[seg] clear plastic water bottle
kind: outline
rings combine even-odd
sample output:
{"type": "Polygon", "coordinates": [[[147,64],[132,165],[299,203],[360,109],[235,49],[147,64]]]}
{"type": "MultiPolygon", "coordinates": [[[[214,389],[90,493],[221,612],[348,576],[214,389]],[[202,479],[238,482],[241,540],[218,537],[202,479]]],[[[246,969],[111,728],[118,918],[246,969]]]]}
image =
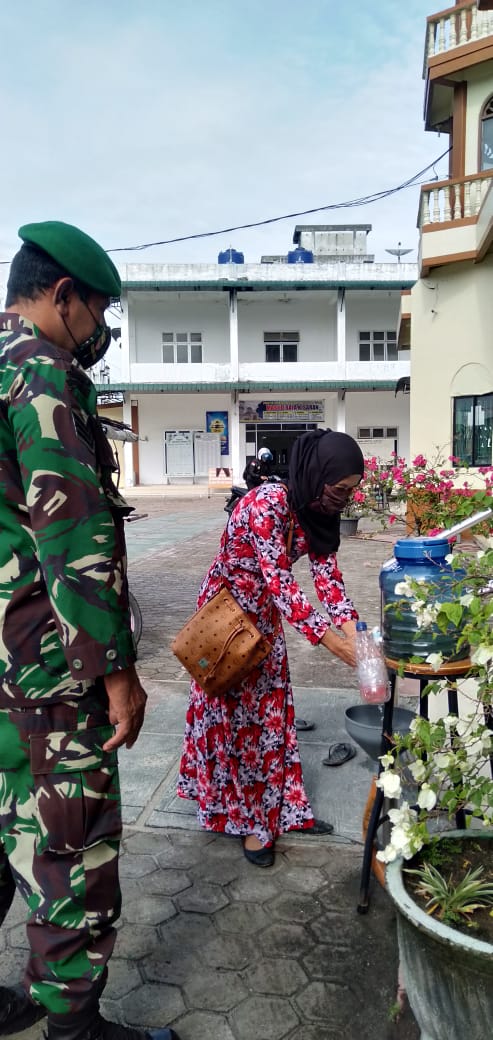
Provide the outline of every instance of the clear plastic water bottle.
{"type": "Polygon", "coordinates": [[[366,622],[358,621],[356,625],[356,642],[357,672],[361,697],[364,702],[375,704],[382,704],[390,699],[390,690],[388,674],[378,641],[372,633],[368,632],[366,622]]]}

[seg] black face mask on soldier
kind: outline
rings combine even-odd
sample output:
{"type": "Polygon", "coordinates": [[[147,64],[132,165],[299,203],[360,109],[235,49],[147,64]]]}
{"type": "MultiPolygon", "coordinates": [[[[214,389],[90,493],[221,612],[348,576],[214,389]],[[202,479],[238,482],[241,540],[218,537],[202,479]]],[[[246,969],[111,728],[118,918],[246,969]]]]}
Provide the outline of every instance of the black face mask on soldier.
{"type": "Polygon", "coordinates": [[[82,367],[86,370],[98,363],[105,355],[109,347],[111,340],[111,328],[107,325],[99,322],[88,305],[85,300],[81,297],[82,302],[91,315],[95,323],[95,328],[92,334],[81,342],[77,342],[71,330],[67,324],[64,318],[61,318],[75,345],[74,356],[82,367]]]}
{"type": "Polygon", "coordinates": [[[89,369],[100,361],[106,353],[109,347],[111,340],[111,329],[108,325],[99,323],[92,313],[88,305],[83,301],[89,312],[96,322],[96,326],[92,335],[76,345],[74,356],[84,369],[89,369]]]}
{"type": "Polygon", "coordinates": [[[77,346],[74,352],[74,356],[84,369],[89,369],[100,361],[106,353],[109,347],[111,339],[111,330],[109,326],[97,324],[96,328],[93,334],[77,346]]]}
{"type": "Polygon", "coordinates": [[[353,488],[346,488],[334,486],[326,484],[323,489],[319,498],[310,504],[310,508],[315,511],[329,515],[334,515],[343,511],[353,492],[353,488]]]}

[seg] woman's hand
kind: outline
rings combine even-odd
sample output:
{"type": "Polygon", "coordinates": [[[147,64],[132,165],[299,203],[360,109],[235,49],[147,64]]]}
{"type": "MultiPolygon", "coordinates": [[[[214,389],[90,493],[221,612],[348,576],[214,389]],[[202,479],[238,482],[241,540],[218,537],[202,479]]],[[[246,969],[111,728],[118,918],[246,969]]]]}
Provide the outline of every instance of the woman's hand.
{"type": "Polygon", "coordinates": [[[354,622],[349,622],[342,626],[345,635],[340,635],[330,629],[326,631],[320,642],[328,650],[334,654],[346,664],[352,667],[356,666],[355,626],[354,622]]]}

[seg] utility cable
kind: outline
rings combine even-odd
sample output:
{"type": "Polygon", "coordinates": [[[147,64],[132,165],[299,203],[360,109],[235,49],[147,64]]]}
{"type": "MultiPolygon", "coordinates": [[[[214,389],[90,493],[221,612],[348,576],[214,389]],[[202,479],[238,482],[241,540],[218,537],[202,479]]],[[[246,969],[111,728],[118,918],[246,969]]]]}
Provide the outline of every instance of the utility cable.
{"type": "MultiPolygon", "coordinates": [[[[290,219],[311,215],[317,213],[358,207],[371,204],[393,195],[415,184],[429,170],[434,168],[452,149],[449,148],[431,163],[408,179],[397,186],[357,198],[337,203],[323,205],[311,208],[240,225],[235,225],[208,232],[195,233],[131,246],[115,247],[107,250],[108,253],[142,251],[153,247],[213,237],[237,231],[251,229],[268,225],[290,219]]],[[[0,261],[0,265],[10,264],[11,261],[0,261]]],[[[438,178],[435,172],[435,180],[438,178]]]]}
{"type": "Polygon", "coordinates": [[[108,250],[108,252],[128,252],[145,250],[155,246],[172,244],[185,241],[211,237],[236,231],[250,229],[263,226],[282,221],[325,211],[356,207],[366,205],[390,196],[412,185],[430,169],[450,152],[450,147],[426,167],[398,186],[355,199],[333,204],[329,204],[245,224],[228,227],[213,231],[191,234],[129,247],[116,247],[108,250]]]}

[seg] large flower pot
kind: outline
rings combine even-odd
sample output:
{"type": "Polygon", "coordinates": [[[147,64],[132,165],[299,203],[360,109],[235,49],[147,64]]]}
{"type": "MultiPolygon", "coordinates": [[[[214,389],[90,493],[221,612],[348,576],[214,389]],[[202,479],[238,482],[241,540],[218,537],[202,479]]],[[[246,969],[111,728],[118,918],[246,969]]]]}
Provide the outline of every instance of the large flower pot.
{"type": "Polygon", "coordinates": [[[347,517],[341,516],[340,521],[340,532],[341,536],[353,536],[357,534],[358,523],[359,521],[359,517],[347,517]]]}
{"type": "MultiPolygon", "coordinates": [[[[401,967],[409,1002],[421,1031],[421,1040],[485,1040],[493,1034],[493,945],[457,931],[426,914],[413,900],[404,887],[402,878],[403,860],[397,860],[387,866],[387,888],[397,910],[398,938],[401,967]]],[[[493,832],[470,831],[445,832],[442,837],[468,837],[491,843],[493,839],[493,832]]]]}

